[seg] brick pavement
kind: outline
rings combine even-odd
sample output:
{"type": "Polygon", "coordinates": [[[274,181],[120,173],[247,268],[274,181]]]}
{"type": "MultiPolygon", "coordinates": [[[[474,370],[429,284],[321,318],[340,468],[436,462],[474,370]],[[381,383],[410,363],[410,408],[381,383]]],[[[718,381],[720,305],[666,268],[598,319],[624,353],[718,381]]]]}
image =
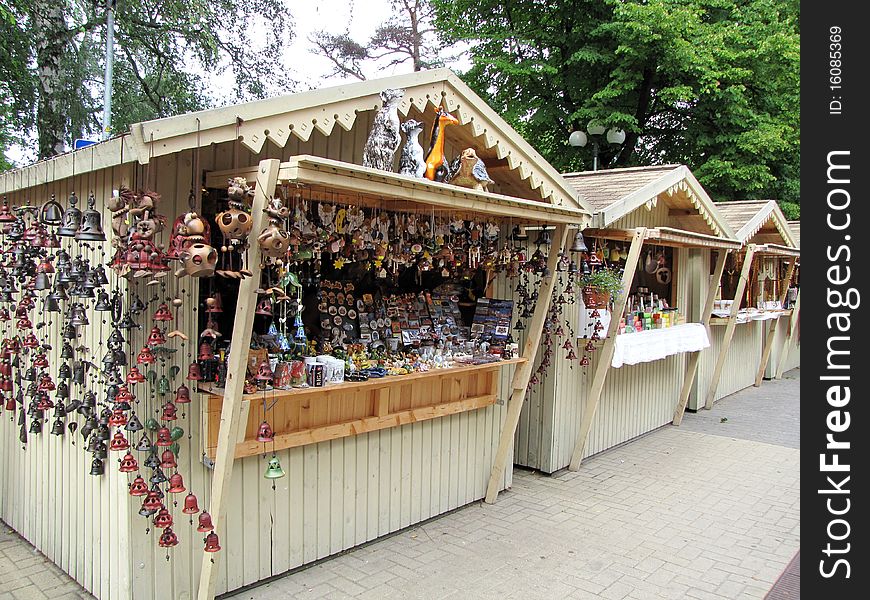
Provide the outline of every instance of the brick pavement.
{"type": "MultiPolygon", "coordinates": [[[[478,503],[231,597],[237,599],[323,598],[336,599],[554,599],[558,598],[626,600],[763,598],[799,547],[799,373],[797,369],[783,379],[745,390],[718,402],[712,410],[686,415],[681,428],[667,427],[585,461],[580,471],[549,477],[526,471],[516,471],[512,490],[502,493],[494,506],[478,503]]],[[[0,598],[76,598],[89,596],[3,525],[0,529],[0,582],[12,577],[18,588],[0,587],[0,598]],[[51,596],[20,569],[21,561],[38,564],[61,580],[63,591],[51,596]]]]}

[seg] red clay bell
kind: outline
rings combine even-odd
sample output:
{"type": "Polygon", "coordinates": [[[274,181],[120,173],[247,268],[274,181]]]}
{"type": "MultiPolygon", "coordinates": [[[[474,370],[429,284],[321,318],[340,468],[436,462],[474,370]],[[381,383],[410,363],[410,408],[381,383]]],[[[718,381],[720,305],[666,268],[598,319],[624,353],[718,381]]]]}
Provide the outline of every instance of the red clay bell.
{"type": "Polygon", "coordinates": [[[161,303],[154,315],[152,317],[154,321],[171,321],[173,318],[170,310],[168,305],[164,302],[165,303],[161,303]]]}
{"type": "Polygon", "coordinates": [[[124,435],[121,431],[117,431],[114,435],[110,443],[110,450],[115,451],[120,451],[127,450],[130,446],[128,441],[124,435]]]}
{"type": "Polygon", "coordinates": [[[129,389],[126,385],[121,385],[119,388],[114,400],[117,403],[131,403],[135,400],[135,396],[129,389]]]}
{"type": "Polygon", "coordinates": [[[137,364],[148,364],[155,363],[156,359],[150,348],[147,346],[143,346],[137,356],[137,364]]]}
{"type": "Polygon", "coordinates": [[[162,331],[155,325],[151,330],[147,342],[148,346],[158,346],[162,345],[166,343],[166,338],[162,331]]]}
{"type": "Polygon", "coordinates": [[[161,509],[162,505],[160,498],[157,491],[152,491],[147,492],[146,498],[143,503],[142,508],[146,510],[156,512],[157,510],[161,509]]]}
{"type": "Polygon", "coordinates": [[[176,396],[174,402],[177,404],[185,404],[191,402],[190,395],[190,390],[186,385],[182,384],[176,389],[176,396]]]}
{"type": "Polygon", "coordinates": [[[188,373],[186,379],[193,381],[200,381],[203,379],[200,367],[197,362],[194,362],[189,365],[188,373]]]}
{"type": "Polygon", "coordinates": [[[171,402],[167,402],[163,407],[162,415],[161,416],[162,420],[170,421],[177,419],[177,409],[175,405],[171,402]]]}
{"type": "Polygon", "coordinates": [[[162,447],[166,447],[171,446],[173,441],[171,437],[171,433],[169,429],[165,427],[160,427],[157,431],[156,445],[162,447]]]}
{"type": "Polygon", "coordinates": [[[257,437],[257,441],[265,443],[272,442],[274,439],[274,432],[268,422],[264,420],[260,425],[258,431],[257,437]]]}
{"type": "Polygon", "coordinates": [[[270,298],[264,298],[258,302],[257,306],[255,310],[255,314],[259,315],[272,316],[272,304],[270,298]]]}
{"type": "Polygon", "coordinates": [[[198,360],[200,361],[211,360],[215,358],[214,351],[212,346],[208,341],[203,341],[199,347],[199,351],[198,360]]]}
{"type": "Polygon", "coordinates": [[[255,379],[259,381],[271,381],[274,377],[270,364],[267,359],[260,363],[255,379]]]}
{"type": "Polygon", "coordinates": [[[205,541],[205,546],[204,551],[212,553],[217,552],[221,550],[221,546],[219,544],[219,539],[217,535],[212,531],[206,536],[205,541]]]}
{"type": "Polygon", "coordinates": [[[181,513],[188,514],[195,514],[199,512],[198,502],[196,497],[192,492],[187,494],[184,501],[184,506],[181,513]]]}
{"type": "Polygon", "coordinates": [[[35,356],[33,360],[32,365],[37,368],[48,368],[49,364],[47,357],[44,353],[40,353],[35,356]]]}
{"type": "Polygon", "coordinates": [[[167,491],[170,493],[180,493],[186,491],[183,482],[183,476],[179,473],[175,473],[170,476],[169,483],[169,487],[167,491]]]}
{"type": "Polygon", "coordinates": [[[178,543],[178,539],[176,534],[172,531],[171,527],[167,527],[161,535],[159,536],[158,546],[167,548],[176,546],[178,543]]]}
{"type": "Polygon", "coordinates": [[[22,342],[22,346],[26,348],[35,348],[39,346],[39,342],[33,332],[29,332],[25,336],[22,342]]]}
{"type": "Polygon", "coordinates": [[[148,494],[148,489],[147,485],[144,480],[140,475],[137,475],[131,485],[128,493],[132,496],[142,496],[148,494]]]}
{"type": "MultiPolygon", "coordinates": [[[[134,472],[138,470],[138,462],[134,456],[128,451],[126,455],[122,459],[119,467],[120,472],[127,473],[134,472]]],[[[144,485],[144,480],[142,481],[143,485],[144,485]]]]}
{"type": "Polygon", "coordinates": [[[214,529],[211,516],[207,511],[203,510],[198,519],[198,523],[197,532],[208,532],[214,529]]]}
{"type": "Polygon", "coordinates": [[[160,468],[176,468],[177,466],[175,455],[170,449],[164,450],[161,455],[161,459],[160,468]]]}
{"type": "Polygon", "coordinates": [[[126,414],[123,410],[115,409],[112,414],[109,418],[108,422],[110,426],[120,427],[126,425],[128,419],[126,414]]]}
{"type": "Polygon", "coordinates": [[[171,515],[165,507],[160,509],[154,519],[154,526],[157,528],[164,528],[171,527],[173,520],[171,515]]]}
{"type": "Polygon", "coordinates": [[[145,381],[144,375],[139,371],[137,366],[133,365],[135,366],[131,367],[126,377],[126,383],[131,384],[141,383],[145,381]]]}

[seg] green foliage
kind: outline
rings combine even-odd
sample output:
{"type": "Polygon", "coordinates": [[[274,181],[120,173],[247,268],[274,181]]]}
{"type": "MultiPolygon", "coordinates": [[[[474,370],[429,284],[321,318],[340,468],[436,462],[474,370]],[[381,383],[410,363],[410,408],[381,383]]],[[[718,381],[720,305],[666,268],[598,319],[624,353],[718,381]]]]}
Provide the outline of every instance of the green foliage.
{"type": "Polygon", "coordinates": [[[622,293],[622,270],[610,267],[602,267],[594,268],[591,273],[582,275],[580,281],[581,287],[589,287],[608,292],[613,298],[622,293]]]}
{"type": "Polygon", "coordinates": [[[800,204],[792,202],[783,201],[779,201],[779,206],[788,220],[800,220],[800,204]]]}
{"type": "Polygon", "coordinates": [[[436,26],[445,42],[468,42],[473,65],[462,78],[562,171],[591,169],[591,152],[570,147],[566,140],[571,131],[585,128],[590,119],[626,130],[627,136],[623,147],[602,147],[600,159],[604,167],[676,163],[687,164],[714,197],[732,199],[775,197],[790,202],[799,202],[799,3],[795,0],[556,0],[545,3],[529,0],[435,0],[436,26]]]}
{"type": "MultiPolygon", "coordinates": [[[[282,50],[292,37],[288,0],[116,0],[112,131],[126,131],[132,123],[209,107],[215,100],[207,94],[205,74],[220,74],[226,79],[222,100],[237,101],[265,96],[269,89],[295,87],[281,61],[282,50]]],[[[0,150],[35,129],[39,142],[38,154],[41,158],[64,150],[74,138],[99,133],[101,124],[107,2],[103,0],[0,0],[0,20],[4,31],[0,47],[0,93],[15,100],[0,113],[0,150]]]]}

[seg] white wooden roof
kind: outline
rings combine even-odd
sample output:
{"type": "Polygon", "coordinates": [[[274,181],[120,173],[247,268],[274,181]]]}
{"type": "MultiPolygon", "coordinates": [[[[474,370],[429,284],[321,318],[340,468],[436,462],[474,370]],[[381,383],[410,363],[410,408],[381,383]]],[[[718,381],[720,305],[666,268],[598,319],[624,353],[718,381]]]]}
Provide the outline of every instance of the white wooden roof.
{"type": "Polygon", "coordinates": [[[130,134],[0,175],[0,193],[7,192],[134,160],[144,165],[152,158],[206,145],[237,140],[258,154],[268,139],[282,148],[293,135],[306,141],[315,129],[328,136],[336,125],[346,130],[352,129],[358,112],[375,109],[380,105],[379,93],[386,88],[403,88],[405,96],[399,108],[401,114],[406,116],[412,105],[422,111],[431,105],[443,105],[469,130],[474,142],[500,160],[545,201],[554,205],[580,209],[591,214],[590,207],[578,198],[578,194],[544,158],[449,69],[436,69],[347,84],[139,123],[132,126],[130,134]]]}
{"type": "Polygon", "coordinates": [[[655,166],[613,169],[562,174],[563,176],[579,194],[581,199],[590,205],[594,211],[592,227],[605,229],[622,217],[645,205],[650,206],[656,203],[661,194],[676,208],[681,208],[702,218],[714,235],[735,240],[735,233],[719,212],[716,205],[687,167],[682,165],[655,166]]]}
{"type": "Polygon", "coordinates": [[[719,211],[736,233],[738,239],[745,244],[761,233],[767,237],[773,235],[776,240],[761,240],[775,243],[792,248],[798,247],[792,231],[784,215],[775,200],[750,200],[748,201],[724,201],[715,203],[719,211]]]}

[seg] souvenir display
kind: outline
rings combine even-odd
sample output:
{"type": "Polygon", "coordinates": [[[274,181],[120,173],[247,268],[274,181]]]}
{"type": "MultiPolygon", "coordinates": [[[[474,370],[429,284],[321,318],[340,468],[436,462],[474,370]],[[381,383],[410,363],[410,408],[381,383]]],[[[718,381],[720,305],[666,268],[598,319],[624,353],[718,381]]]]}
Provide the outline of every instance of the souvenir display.
{"type": "Polygon", "coordinates": [[[404,96],[404,90],[398,89],[386,89],[380,95],[383,104],[376,114],[373,123],[363,150],[363,166],[388,171],[393,171],[394,157],[400,143],[400,127],[398,113],[398,106],[404,96]]]}
{"type": "Polygon", "coordinates": [[[494,182],[489,177],[484,162],[477,155],[474,148],[466,148],[451,166],[452,175],[450,181],[451,184],[478,190],[487,191],[488,185],[494,182]]]}
{"type": "Polygon", "coordinates": [[[401,124],[401,130],[405,136],[405,141],[403,145],[400,157],[399,170],[400,174],[407,175],[418,178],[423,178],[426,170],[426,166],[423,148],[420,144],[419,140],[419,136],[424,127],[423,123],[410,119],[401,124]]]}
{"type": "Polygon", "coordinates": [[[460,122],[453,116],[441,108],[438,107],[431,134],[429,148],[425,160],[426,168],[423,176],[433,181],[446,182],[451,178],[450,164],[445,154],[445,144],[446,134],[445,130],[448,125],[456,125],[460,122]]]}

